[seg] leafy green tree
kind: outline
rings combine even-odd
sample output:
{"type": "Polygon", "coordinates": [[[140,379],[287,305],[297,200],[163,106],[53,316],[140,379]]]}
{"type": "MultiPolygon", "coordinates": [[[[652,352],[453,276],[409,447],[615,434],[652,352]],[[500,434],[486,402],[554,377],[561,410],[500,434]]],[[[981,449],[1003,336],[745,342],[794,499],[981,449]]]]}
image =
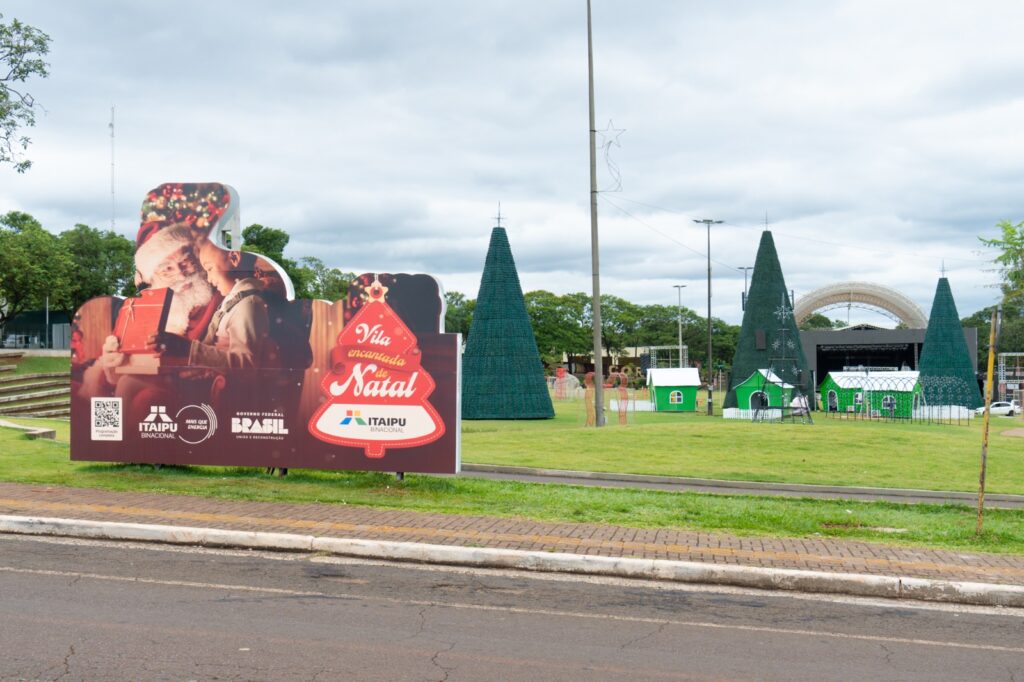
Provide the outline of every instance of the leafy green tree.
{"type": "MultiPolygon", "coordinates": [[[[674,305],[667,305],[653,304],[641,306],[640,310],[641,318],[636,340],[632,344],[635,352],[639,353],[641,347],[652,346],[669,346],[676,345],[679,341],[679,308],[674,305]]],[[[689,329],[690,316],[694,312],[688,308],[683,308],[683,343],[687,342],[686,333],[689,329]]]]}
{"type": "Polygon", "coordinates": [[[21,152],[27,150],[30,140],[27,136],[19,135],[19,129],[34,127],[36,110],[39,106],[32,95],[23,89],[23,85],[33,76],[44,78],[48,76],[48,64],[41,58],[49,52],[50,37],[45,33],[16,19],[12,19],[10,23],[4,23],[0,13],[0,164],[9,163],[21,174],[31,167],[31,160],[21,158],[21,152]]]}
{"type": "MultiPolygon", "coordinates": [[[[998,349],[999,352],[1024,352],[1024,298],[1014,298],[1004,302],[998,349]]],[[[991,324],[991,315],[996,306],[989,306],[961,320],[962,327],[974,327],[978,329],[978,369],[983,370],[987,365],[988,343],[991,324]]]]}
{"type": "Polygon", "coordinates": [[[449,333],[462,333],[464,342],[468,337],[476,302],[475,299],[467,299],[463,293],[452,290],[444,293],[446,305],[445,316],[445,331],[449,333]]]}
{"type": "Polygon", "coordinates": [[[1001,253],[994,260],[1000,267],[1003,294],[1006,299],[1018,298],[1024,296],[1024,221],[1013,223],[1005,219],[996,225],[1002,233],[1000,238],[980,238],[981,242],[990,247],[999,249],[1001,253]]]}
{"type": "Polygon", "coordinates": [[[67,309],[71,296],[71,280],[73,269],[73,262],[62,242],[55,236],[43,228],[40,223],[28,214],[21,212],[10,212],[0,218],[0,327],[4,327],[9,320],[24,311],[43,307],[48,299],[51,307],[67,309]]]}
{"type": "Polygon", "coordinates": [[[806,319],[801,324],[799,328],[801,331],[818,330],[823,330],[843,327],[846,323],[840,320],[831,320],[821,313],[813,313],[806,319]]]}
{"type": "Polygon", "coordinates": [[[310,298],[326,300],[332,302],[344,299],[347,295],[348,286],[356,278],[355,274],[342,271],[338,268],[332,268],[325,265],[322,260],[316,257],[306,256],[299,259],[299,269],[304,279],[307,283],[307,292],[310,298]]]}
{"type": "Polygon", "coordinates": [[[589,357],[593,354],[591,299],[590,295],[580,292],[571,293],[560,296],[544,290],[538,290],[524,294],[524,299],[542,358],[546,364],[561,364],[563,354],[567,355],[571,364],[579,356],[589,357]]]}
{"type": "Polygon", "coordinates": [[[284,250],[290,240],[289,235],[283,230],[253,223],[242,230],[242,250],[263,255],[271,259],[280,266],[290,278],[295,291],[296,299],[305,299],[314,298],[310,290],[313,273],[308,269],[304,269],[295,261],[284,257],[284,250]]]}
{"type": "Polygon", "coordinates": [[[134,277],[134,243],[123,236],[109,230],[104,231],[82,224],[76,224],[74,228],[62,232],[58,238],[71,260],[73,275],[70,280],[70,291],[63,310],[70,315],[84,303],[94,297],[112,295],[131,296],[135,294],[134,277]]]}
{"type": "Polygon", "coordinates": [[[284,257],[284,251],[290,240],[290,236],[283,230],[264,226],[260,224],[253,224],[244,228],[242,232],[243,250],[262,254],[274,260],[280,265],[284,257]]]}
{"type": "Polygon", "coordinates": [[[611,353],[619,353],[629,346],[636,346],[640,341],[643,329],[642,307],[621,298],[605,293],[601,298],[602,320],[602,345],[611,353]]]}

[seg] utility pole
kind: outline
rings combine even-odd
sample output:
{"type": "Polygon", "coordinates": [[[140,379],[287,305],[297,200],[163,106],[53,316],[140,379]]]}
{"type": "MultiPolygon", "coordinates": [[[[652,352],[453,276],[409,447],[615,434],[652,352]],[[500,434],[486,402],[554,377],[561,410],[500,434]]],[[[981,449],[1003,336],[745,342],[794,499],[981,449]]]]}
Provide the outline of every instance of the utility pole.
{"type": "Polygon", "coordinates": [[[694,223],[705,224],[707,231],[707,303],[708,307],[707,320],[707,353],[706,362],[707,384],[707,416],[713,416],[712,370],[712,332],[711,299],[712,295],[711,284],[710,231],[711,224],[720,224],[724,221],[704,218],[706,219],[694,219],[694,223]]]}
{"type": "Polygon", "coordinates": [[[742,302],[742,310],[746,311],[745,310],[748,289],[747,286],[747,275],[748,271],[752,271],[754,269],[753,266],[742,266],[736,269],[743,270],[744,274],[744,292],[742,302]]]}
{"type": "Polygon", "coordinates": [[[679,367],[683,369],[683,353],[682,330],[681,301],[681,290],[687,286],[686,285],[672,285],[677,288],[678,296],[677,314],[678,328],[678,341],[679,363],[679,367]]]}
{"type": "Polygon", "coordinates": [[[116,201],[115,198],[115,109],[113,105],[111,108],[111,117],[109,125],[110,132],[111,152],[111,231],[115,230],[116,201]]]}
{"type": "Polygon", "coordinates": [[[594,358],[594,375],[595,427],[604,426],[603,385],[603,367],[601,329],[598,229],[597,202],[596,138],[591,13],[591,1],[587,0],[588,77],[589,95],[589,131],[590,177],[591,236],[592,246],[592,315],[594,358]]]}

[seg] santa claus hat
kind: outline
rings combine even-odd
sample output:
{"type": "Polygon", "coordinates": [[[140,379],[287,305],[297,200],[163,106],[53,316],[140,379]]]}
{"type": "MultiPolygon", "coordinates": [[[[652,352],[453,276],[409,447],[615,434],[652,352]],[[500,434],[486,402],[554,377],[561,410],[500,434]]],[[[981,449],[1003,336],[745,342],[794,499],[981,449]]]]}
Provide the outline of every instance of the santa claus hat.
{"type": "Polygon", "coordinates": [[[180,223],[164,227],[162,220],[143,223],[138,232],[135,259],[136,269],[144,282],[151,283],[153,275],[162,261],[183,247],[193,245],[195,236],[190,226],[180,223]]]}

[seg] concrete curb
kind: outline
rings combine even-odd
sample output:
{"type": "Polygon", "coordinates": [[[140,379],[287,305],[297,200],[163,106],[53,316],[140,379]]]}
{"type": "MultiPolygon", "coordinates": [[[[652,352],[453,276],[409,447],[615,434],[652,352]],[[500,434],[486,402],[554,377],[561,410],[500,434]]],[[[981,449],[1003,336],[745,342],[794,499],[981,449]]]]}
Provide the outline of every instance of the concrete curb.
{"type": "Polygon", "coordinates": [[[0,427],[14,429],[25,433],[26,438],[32,440],[40,438],[54,440],[56,435],[56,430],[39,427],[24,426],[1,419],[0,420],[0,427]]]}
{"type": "Polygon", "coordinates": [[[344,556],[413,562],[648,579],[739,587],[992,606],[1024,608],[1024,587],[1020,586],[911,578],[711,564],[681,561],[607,557],[570,554],[325,537],[303,535],[143,524],[0,515],[0,533],[39,535],[257,549],[321,552],[344,556]]]}
{"type": "MultiPolygon", "coordinates": [[[[473,472],[543,477],[624,482],[735,489],[755,491],[778,491],[795,493],[848,495],[852,497],[875,496],[903,497],[921,499],[931,499],[940,504],[953,500],[972,504],[977,502],[977,494],[959,491],[940,491],[913,489],[815,485],[809,484],[775,483],[636,474],[564,470],[498,465],[461,463],[461,470],[468,473],[473,472]]],[[[986,493],[985,501],[997,501],[1024,505],[1024,495],[986,493]]]]}

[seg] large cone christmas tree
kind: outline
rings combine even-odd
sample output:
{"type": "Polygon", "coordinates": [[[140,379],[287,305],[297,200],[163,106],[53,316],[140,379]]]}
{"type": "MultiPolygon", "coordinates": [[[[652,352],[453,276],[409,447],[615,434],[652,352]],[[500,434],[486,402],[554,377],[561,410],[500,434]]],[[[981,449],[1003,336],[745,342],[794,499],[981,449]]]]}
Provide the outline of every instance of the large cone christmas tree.
{"type": "Polygon", "coordinates": [[[982,399],[953,296],[947,278],[941,277],[938,282],[919,363],[920,381],[926,402],[929,406],[946,405],[959,405],[974,409],[982,405],[982,399]]]}
{"type": "Polygon", "coordinates": [[[808,394],[810,379],[791,303],[771,233],[766,229],[762,234],[747,298],[740,334],[732,364],[730,388],[724,402],[724,408],[737,407],[735,387],[745,381],[758,369],[770,369],[785,382],[794,385],[799,393],[808,394]]]}
{"type": "Polygon", "coordinates": [[[462,419],[528,419],[553,418],[554,412],[544,375],[543,368],[505,229],[496,226],[492,232],[479,292],[463,359],[462,419]]]}

